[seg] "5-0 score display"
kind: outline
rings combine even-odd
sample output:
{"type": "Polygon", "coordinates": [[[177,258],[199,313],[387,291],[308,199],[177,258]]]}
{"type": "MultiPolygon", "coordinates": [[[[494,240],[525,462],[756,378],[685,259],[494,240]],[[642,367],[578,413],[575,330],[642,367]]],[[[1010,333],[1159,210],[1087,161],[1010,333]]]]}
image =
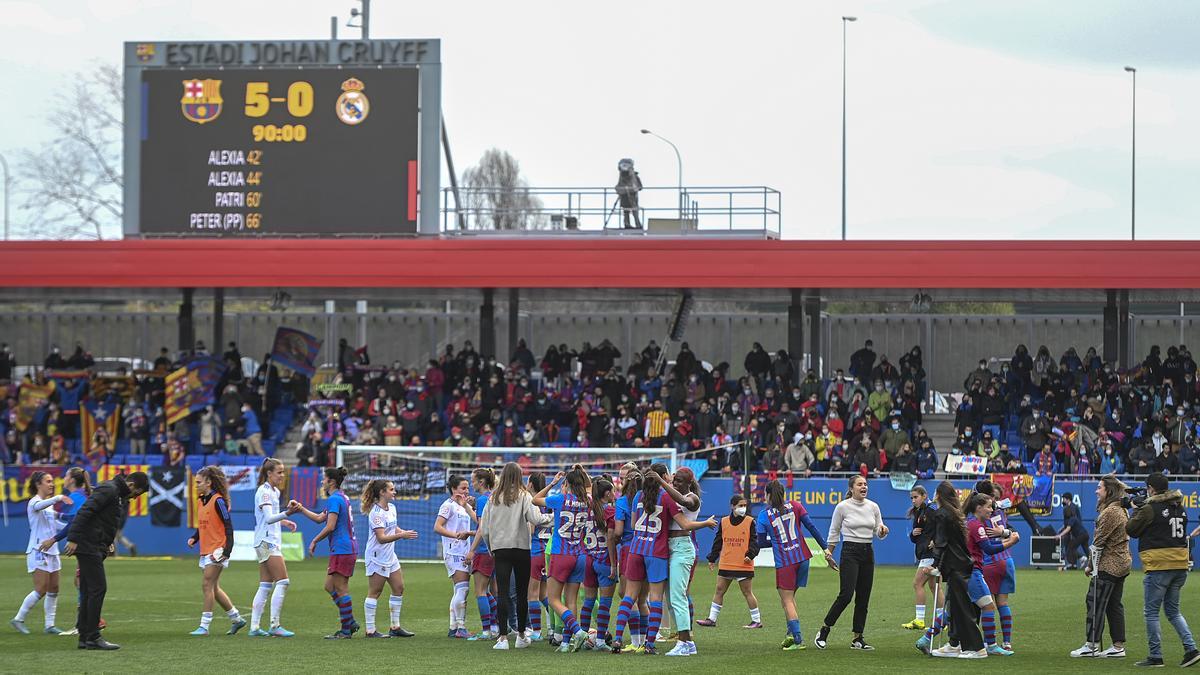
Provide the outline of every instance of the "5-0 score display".
{"type": "MultiPolygon", "coordinates": [[[[144,43],[136,47],[139,60],[148,49],[150,58],[167,66],[127,68],[127,93],[135,77],[139,102],[135,121],[127,116],[126,151],[136,142],[136,207],[129,209],[130,191],[126,193],[127,214],[137,213],[134,228],[127,217],[126,233],[147,236],[262,236],[285,235],[334,236],[414,234],[425,229],[418,227],[422,166],[422,74],[419,64],[405,65],[402,50],[371,50],[372,43],[337,42],[213,43],[217,51],[205,51],[203,43],[180,43],[190,49],[172,49],[172,44],[144,43]],[[255,65],[252,60],[276,53],[276,63],[255,65]],[[242,48],[235,52],[219,50],[232,44],[242,48]]],[[[413,43],[388,40],[389,46],[413,43]]]]}

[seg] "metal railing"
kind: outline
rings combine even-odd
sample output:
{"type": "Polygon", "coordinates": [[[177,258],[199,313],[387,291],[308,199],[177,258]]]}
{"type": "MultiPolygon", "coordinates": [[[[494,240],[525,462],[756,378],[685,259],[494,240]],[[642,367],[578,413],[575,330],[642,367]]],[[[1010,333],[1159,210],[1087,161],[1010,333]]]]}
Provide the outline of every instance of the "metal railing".
{"type": "Polygon", "coordinates": [[[442,233],[450,235],[514,234],[532,232],[539,234],[599,233],[631,233],[673,236],[731,236],[779,238],[781,222],[781,193],[767,186],[695,186],[691,187],[646,187],[640,192],[637,213],[628,213],[631,226],[640,221],[642,228],[624,228],[625,215],[615,189],[611,187],[458,188],[458,202],[452,188],[442,190],[442,233]]]}

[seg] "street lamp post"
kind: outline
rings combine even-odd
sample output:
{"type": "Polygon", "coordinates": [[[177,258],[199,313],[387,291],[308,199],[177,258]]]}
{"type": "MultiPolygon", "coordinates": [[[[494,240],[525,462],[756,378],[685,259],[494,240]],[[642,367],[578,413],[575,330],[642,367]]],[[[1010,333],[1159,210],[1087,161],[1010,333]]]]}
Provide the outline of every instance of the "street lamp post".
{"type": "Polygon", "coordinates": [[[669,140],[647,129],[641,129],[640,133],[653,136],[665,142],[672,147],[677,157],[678,169],[677,177],[678,187],[678,219],[682,222],[684,215],[684,202],[682,186],[682,162],[680,153],[676,145],[669,140]]]}
{"type": "Polygon", "coordinates": [[[1137,70],[1133,67],[1126,66],[1124,70],[1132,75],[1132,104],[1131,127],[1131,240],[1136,240],[1136,209],[1135,205],[1136,189],[1136,74],[1137,70]]]}
{"type": "Polygon", "coordinates": [[[843,67],[842,116],[842,183],[841,206],[841,237],[843,241],[847,239],[846,196],[846,108],[846,46],[847,24],[858,19],[853,16],[843,16],[843,67]]]}

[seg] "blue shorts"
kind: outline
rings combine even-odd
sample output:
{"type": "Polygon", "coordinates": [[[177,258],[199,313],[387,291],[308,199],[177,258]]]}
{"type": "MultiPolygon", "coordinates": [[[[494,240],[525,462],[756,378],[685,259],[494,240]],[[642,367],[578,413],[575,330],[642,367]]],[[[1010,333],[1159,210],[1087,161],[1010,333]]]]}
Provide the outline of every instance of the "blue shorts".
{"type": "Polygon", "coordinates": [[[550,568],[548,576],[562,583],[580,584],[583,580],[585,568],[590,558],[586,555],[551,554],[550,568]]]}
{"type": "Polygon", "coordinates": [[[589,561],[585,570],[583,585],[587,588],[607,588],[615,585],[616,582],[612,575],[612,568],[606,561],[589,555],[588,559],[589,561]]]}
{"type": "Polygon", "coordinates": [[[1016,571],[1014,560],[1011,557],[1006,560],[1006,572],[999,585],[998,593],[1003,594],[1008,594],[1015,593],[1016,585],[1015,577],[1016,571]]]}
{"type": "Polygon", "coordinates": [[[967,586],[969,600],[976,605],[981,599],[991,596],[991,592],[986,583],[982,570],[978,569],[974,569],[967,586]]]}
{"type": "Polygon", "coordinates": [[[669,571],[669,559],[644,556],[630,552],[626,557],[628,570],[624,574],[629,581],[647,581],[651,583],[660,583],[667,580],[669,571]]]}

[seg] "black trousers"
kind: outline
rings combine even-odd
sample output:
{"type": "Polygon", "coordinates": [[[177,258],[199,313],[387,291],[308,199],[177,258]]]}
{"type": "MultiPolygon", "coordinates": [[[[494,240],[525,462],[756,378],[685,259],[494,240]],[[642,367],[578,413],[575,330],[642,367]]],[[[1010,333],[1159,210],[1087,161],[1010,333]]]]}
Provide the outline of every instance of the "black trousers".
{"type": "Polygon", "coordinates": [[[1124,643],[1126,638],[1125,629],[1124,610],[1122,601],[1123,587],[1126,577],[1116,577],[1103,573],[1091,578],[1086,599],[1087,612],[1086,625],[1086,640],[1095,643],[1101,643],[1106,617],[1109,624],[1109,631],[1112,642],[1124,643]]]}
{"type": "Polygon", "coordinates": [[[946,590],[946,609],[948,613],[951,644],[957,643],[965,651],[978,651],[984,648],[983,639],[975,618],[974,604],[970,601],[967,588],[968,584],[968,576],[951,570],[943,570],[943,586],[946,590]]]}
{"type": "Polygon", "coordinates": [[[103,556],[90,554],[76,553],[80,574],[80,584],[79,588],[80,604],[76,627],[78,631],[78,640],[82,642],[100,639],[99,622],[107,588],[103,556]]]}
{"type": "Polygon", "coordinates": [[[1075,567],[1079,561],[1081,552],[1086,553],[1085,549],[1090,538],[1086,532],[1075,534],[1069,531],[1064,539],[1065,557],[1066,564],[1071,567],[1075,567]]]}
{"type": "Polygon", "coordinates": [[[509,604],[506,600],[510,597],[509,581],[515,574],[516,594],[516,616],[518,633],[524,633],[527,626],[528,610],[528,590],[531,566],[530,549],[509,548],[492,550],[495,567],[495,578],[497,585],[497,624],[506,632],[509,628],[509,604]]]}
{"type": "Polygon", "coordinates": [[[873,583],[874,563],[873,546],[867,543],[843,542],[840,561],[840,591],[829,610],[824,620],[824,626],[833,626],[853,598],[855,604],[852,629],[855,634],[864,633],[873,583]]]}

